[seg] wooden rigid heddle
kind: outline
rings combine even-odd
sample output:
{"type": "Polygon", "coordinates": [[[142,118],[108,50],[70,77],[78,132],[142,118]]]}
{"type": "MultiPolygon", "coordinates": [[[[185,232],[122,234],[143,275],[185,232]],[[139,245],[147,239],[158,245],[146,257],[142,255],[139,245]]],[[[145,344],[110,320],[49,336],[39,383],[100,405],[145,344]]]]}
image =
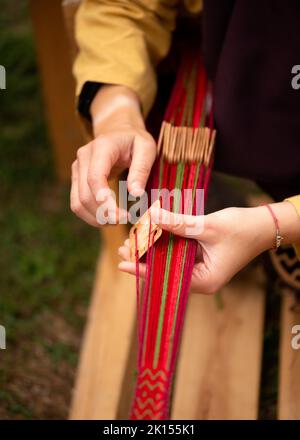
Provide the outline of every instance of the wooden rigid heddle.
{"type": "MultiPolygon", "coordinates": [[[[140,257],[139,252],[138,234],[135,228],[135,254],[137,266],[138,359],[137,378],[130,419],[150,419],[157,420],[169,418],[169,408],[174,370],[181,334],[189,289],[197,248],[197,241],[183,238],[164,231],[159,239],[154,244],[154,236],[150,230],[155,226],[150,223],[146,259],[146,272],[142,290],[140,286],[138,263],[140,257]]],[[[153,188],[157,193],[157,197],[162,207],[176,213],[199,214],[199,206],[203,206],[207,193],[213,159],[213,149],[215,134],[212,124],[212,99],[210,86],[199,54],[189,53],[183,57],[162,125],[158,143],[158,154],[149,179],[147,191],[153,196],[153,188]],[[174,197],[166,197],[164,189],[173,190],[174,197]],[[202,189],[202,199],[199,204],[199,189],[202,189]]]]}

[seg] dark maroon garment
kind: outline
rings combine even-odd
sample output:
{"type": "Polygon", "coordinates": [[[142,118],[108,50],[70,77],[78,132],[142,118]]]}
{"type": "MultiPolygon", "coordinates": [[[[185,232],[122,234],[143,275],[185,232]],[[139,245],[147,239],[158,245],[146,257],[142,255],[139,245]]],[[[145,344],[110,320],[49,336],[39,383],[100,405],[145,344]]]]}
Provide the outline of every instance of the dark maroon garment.
{"type": "Polygon", "coordinates": [[[205,0],[203,15],[203,46],[204,60],[209,76],[213,79],[214,88],[215,121],[217,133],[215,168],[224,172],[253,179],[278,200],[290,195],[300,194],[300,91],[292,88],[292,67],[300,63],[300,0],[205,0]]]}

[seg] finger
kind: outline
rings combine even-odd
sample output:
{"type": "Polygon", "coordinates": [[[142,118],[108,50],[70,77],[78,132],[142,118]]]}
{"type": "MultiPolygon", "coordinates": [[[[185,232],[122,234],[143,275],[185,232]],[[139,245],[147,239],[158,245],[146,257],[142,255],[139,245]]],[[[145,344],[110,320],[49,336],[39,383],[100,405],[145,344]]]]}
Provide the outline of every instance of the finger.
{"type": "MultiPolygon", "coordinates": [[[[197,269],[194,269],[192,273],[191,283],[190,287],[190,291],[194,293],[208,295],[215,293],[215,291],[211,287],[208,279],[202,279],[204,280],[199,279],[199,274],[197,269]]],[[[119,270],[120,270],[133,275],[136,275],[136,263],[134,262],[127,261],[127,258],[125,258],[126,261],[120,262],[118,266],[119,270]]],[[[146,265],[143,263],[139,263],[139,275],[144,279],[146,272],[146,265]]],[[[122,247],[121,253],[126,252],[122,247]]],[[[127,257],[126,253],[124,256],[127,257]]]]}
{"type": "Polygon", "coordinates": [[[75,161],[72,166],[72,180],[70,196],[70,203],[72,212],[87,223],[95,227],[99,227],[99,226],[95,218],[85,209],[81,203],[79,198],[78,185],[78,163],[79,162],[75,161]]]}
{"type": "Polygon", "coordinates": [[[98,205],[97,204],[94,196],[87,181],[89,164],[91,155],[91,150],[88,146],[84,146],[78,150],[77,154],[78,170],[78,180],[79,186],[78,184],[79,199],[81,203],[92,216],[95,217],[98,205]]]}
{"type": "Polygon", "coordinates": [[[119,247],[118,252],[118,253],[121,257],[122,258],[126,261],[130,261],[130,240],[128,239],[126,239],[123,245],[119,247]]]}
{"type": "Polygon", "coordinates": [[[107,224],[118,224],[116,223],[127,224],[130,220],[131,216],[129,212],[124,209],[117,207],[115,201],[112,202],[109,200],[104,201],[106,202],[100,203],[96,211],[96,218],[98,223],[102,225],[107,224]]]}
{"type": "Polygon", "coordinates": [[[126,246],[121,246],[120,248],[119,246],[118,252],[119,256],[124,260],[126,261],[130,261],[130,248],[126,246]]]}
{"type": "Polygon", "coordinates": [[[209,270],[204,263],[199,263],[194,266],[191,279],[191,283],[190,288],[191,292],[199,294],[210,295],[214,294],[218,290],[220,286],[219,282],[215,278],[209,270]]]}
{"type": "Polygon", "coordinates": [[[191,279],[190,290],[192,293],[203,294],[209,294],[207,293],[206,292],[206,288],[205,283],[203,283],[199,282],[199,279],[197,273],[193,270],[191,279]]]}
{"type": "Polygon", "coordinates": [[[155,207],[151,207],[150,212],[151,218],[153,222],[163,229],[170,232],[183,237],[198,239],[204,238],[204,222],[205,216],[198,216],[179,214],[173,213],[169,211],[155,207]]]}
{"type": "Polygon", "coordinates": [[[145,139],[144,137],[136,137],[134,141],[131,164],[130,166],[127,180],[128,184],[128,191],[134,196],[140,196],[145,189],[148,178],[153,164],[155,159],[156,154],[156,150],[155,143],[152,137],[151,138],[149,134],[149,139],[145,139]]]}
{"type": "MultiPolygon", "coordinates": [[[[126,272],[130,274],[136,275],[136,263],[133,262],[123,261],[118,264],[118,269],[124,272],[126,272]]],[[[139,263],[139,275],[143,278],[145,277],[146,271],[146,267],[145,263],[139,263]]]]}
{"type": "Polygon", "coordinates": [[[112,195],[112,192],[109,187],[108,180],[112,168],[118,159],[118,151],[110,141],[103,137],[93,141],[91,148],[91,154],[87,178],[88,183],[93,195],[94,195],[96,201],[101,203],[112,195]]]}
{"type": "Polygon", "coordinates": [[[126,224],[130,219],[129,213],[124,209],[118,207],[116,201],[116,195],[110,188],[108,182],[112,167],[114,166],[118,159],[118,150],[110,141],[103,137],[94,141],[91,151],[89,166],[87,174],[87,179],[89,187],[95,199],[98,206],[96,213],[96,217],[99,224],[106,224],[104,223],[115,224],[119,222],[126,224]],[[105,207],[100,207],[105,203],[105,207]]]}

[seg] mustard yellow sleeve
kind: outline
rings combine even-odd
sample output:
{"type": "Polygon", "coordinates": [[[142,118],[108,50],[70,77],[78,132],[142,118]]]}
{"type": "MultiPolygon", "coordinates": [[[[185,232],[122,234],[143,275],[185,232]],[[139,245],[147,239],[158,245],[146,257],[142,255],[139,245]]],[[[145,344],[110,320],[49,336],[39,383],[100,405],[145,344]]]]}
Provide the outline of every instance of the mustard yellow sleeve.
{"type": "Polygon", "coordinates": [[[136,92],[140,100],[144,117],[148,114],[154,101],[156,92],[156,78],[155,67],[160,60],[167,55],[171,42],[171,33],[175,26],[178,0],[83,0],[76,15],[75,35],[79,51],[74,63],[73,70],[76,81],[76,96],[78,97],[85,82],[89,81],[114,84],[125,85],[136,92]]]}
{"type": "MultiPolygon", "coordinates": [[[[292,203],[296,210],[298,214],[299,218],[299,223],[300,221],[300,195],[295,195],[297,196],[290,197],[286,199],[284,199],[292,203]]],[[[300,259],[300,241],[299,243],[295,243],[294,245],[299,261],[300,259]]]]}

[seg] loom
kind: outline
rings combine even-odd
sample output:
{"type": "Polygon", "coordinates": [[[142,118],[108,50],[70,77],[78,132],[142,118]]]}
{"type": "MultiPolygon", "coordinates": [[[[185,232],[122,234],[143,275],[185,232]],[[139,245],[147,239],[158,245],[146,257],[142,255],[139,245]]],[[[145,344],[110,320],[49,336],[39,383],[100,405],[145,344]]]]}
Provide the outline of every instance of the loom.
{"type": "MultiPolygon", "coordinates": [[[[158,240],[154,240],[150,222],[146,258],[146,273],[142,290],[140,286],[139,265],[139,247],[137,229],[132,229],[135,233],[135,256],[137,275],[137,332],[138,344],[137,377],[130,415],[131,419],[163,420],[169,418],[172,384],[193,268],[198,244],[196,240],[179,237],[164,230],[158,240]]],[[[170,210],[174,213],[181,213],[198,215],[196,196],[198,188],[202,190],[204,204],[207,192],[213,160],[213,149],[215,137],[215,131],[213,127],[211,87],[205,72],[201,56],[189,53],[183,57],[165,114],[158,141],[158,153],[147,186],[148,195],[155,188],[162,208],[170,210]],[[171,200],[164,197],[162,189],[177,190],[171,200]],[[187,197],[184,190],[190,190],[187,197]]]]}

